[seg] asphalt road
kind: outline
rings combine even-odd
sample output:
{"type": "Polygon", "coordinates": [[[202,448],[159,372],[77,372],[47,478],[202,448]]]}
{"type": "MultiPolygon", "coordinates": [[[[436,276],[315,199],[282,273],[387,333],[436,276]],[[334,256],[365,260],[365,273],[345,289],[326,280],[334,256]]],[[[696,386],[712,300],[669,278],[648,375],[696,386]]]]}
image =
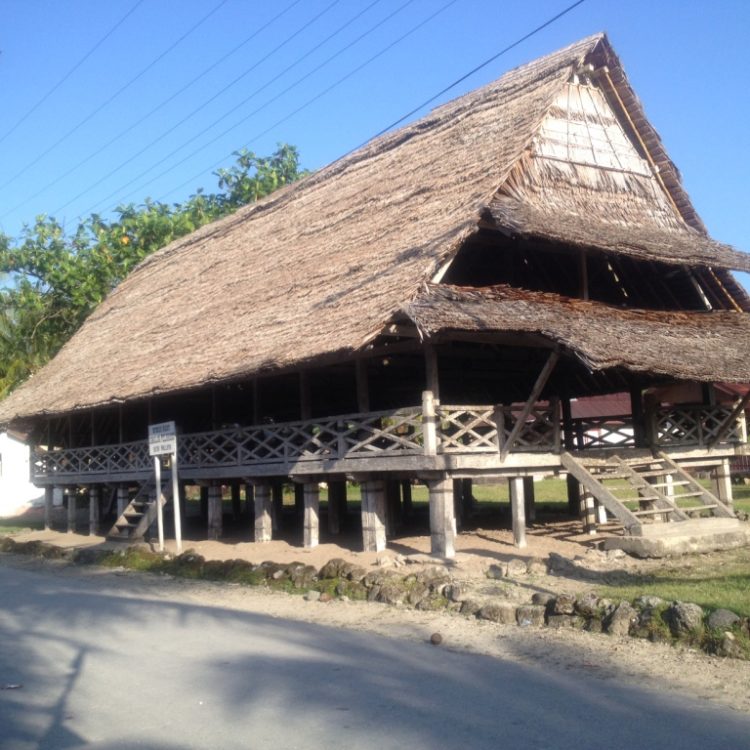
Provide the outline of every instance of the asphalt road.
{"type": "Polygon", "coordinates": [[[619,685],[615,680],[587,679],[580,673],[554,671],[418,643],[267,617],[257,613],[187,603],[156,581],[146,596],[143,582],[110,574],[97,577],[7,567],[0,564],[0,748],[151,748],[158,750],[194,748],[292,749],[296,748],[434,750],[439,748],[553,750],[676,748],[680,750],[739,750],[750,747],[750,717],[701,703],[671,697],[653,686],[639,689],[619,685]]]}

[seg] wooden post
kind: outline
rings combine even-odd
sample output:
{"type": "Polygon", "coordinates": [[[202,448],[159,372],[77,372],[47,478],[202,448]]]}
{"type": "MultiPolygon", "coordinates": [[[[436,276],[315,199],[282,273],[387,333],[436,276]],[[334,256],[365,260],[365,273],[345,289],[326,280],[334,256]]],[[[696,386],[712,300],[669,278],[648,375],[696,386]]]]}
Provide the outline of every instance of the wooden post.
{"type": "Polygon", "coordinates": [[[597,532],[597,519],[595,507],[595,500],[593,495],[583,487],[582,498],[582,508],[584,519],[584,530],[590,535],[595,535],[597,532]]]}
{"type": "Polygon", "coordinates": [[[429,493],[429,505],[431,540],[431,554],[442,558],[451,559],[455,556],[455,547],[456,525],[454,511],[453,486],[453,480],[448,478],[427,481],[429,493]]]}
{"type": "Polygon", "coordinates": [[[253,518],[254,514],[254,487],[252,483],[247,480],[244,485],[245,512],[248,518],[253,518]]]}
{"type": "Polygon", "coordinates": [[[733,497],[730,464],[728,459],[723,459],[719,465],[714,469],[714,479],[716,491],[716,496],[725,504],[732,509],[733,505],[733,497]]]}
{"type": "Polygon", "coordinates": [[[402,480],[401,487],[403,506],[403,512],[406,519],[411,518],[413,514],[412,485],[411,486],[411,480],[402,480]]]}
{"type": "Polygon", "coordinates": [[[432,344],[426,343],[424,347],[425,359],[426,390],[431,392],[438,403],[440,399],[439,379],[438,358],[435,348],[432,344]]]}
{"type": "Polygon", "coordinates": [[[304,497],[304,536],[303,543],[305,548],[313,548],[319,545],[319,487],[317,482],[307,482],[303,485],[304,497]]]}
{"type": "Polygon", "coordinates": [[[272,500],[271,510],[272,526],[273,533],[278,533],[283,528],[283,496],[284,486],[282,481],[276,481],[271,484],[272,500]]]}
{"type": "Polygon", "coordinates": [[[519,548],[523,548],[527,547],[526,536],[525,509],[524,492],[524,477],[514,477],[509,480],[513,537],[515,546],[519,548]]]}
{"type": "Polygon", "coordinates": [[[100,523],[100,494],[99,487],[93,484],[89,489],[89,535],[98,535],[100,523]]]}
{"type": "Polygon", "coordinates": [[[221,538],[222,534],[223,519],[222,496],[222,486],[220,482],[213,482],[208,489],[208,540],[217,540],[221,538]]]}
{"type": "Polygon", "coordinates": [[[398,480],[387,480],[386,485],[386,536],[390,537],[394,536],[401,525],[401,507],[400,484],[398,480]]]}
{"type": "Polygon", "coordinates": [[[259,543],[262,542],[267,542],[272,540],[272,516],[271,485],[267,482],[256,483],[254,490],[255,515],[254,530],[254,541],[259,543]]]}
{"type": "Polygon", "coordinates": [[[293,486],[294,491],[295,507],[295,513],[298,518],[304,516],[304,485],[295,483],[293,486]]]}
{"type": "Polygon", "coordinates": [[[52,520],[54,496],[54,487],[48,484],[45,488],[45,501],[44,524],[45,530],[52,530],[52,520]]]}
{"type": "Polygon", "coordinates": [[[463,481],[460,479],[453,479],[454,516],[457,532],[462,530],[464,518],[464,508],[463,481]]]}
{"type": "Polygon", "coordinates": [[[372,551],[379,552],[384,550],[386,546],[386,530],[385,526],[386,506],[385,482],[381,480],[369,480],[360,483],[362,502],[361,502],[363,545],[364,551],[372,551]]]}
{"type": "Polygon", "coordinates": [[[209,491],[208,486],[204,485],[200,485],[200,513],[202,518],[207,521],[208,517],[208,503],[209,491]]]}
{"type": "Polygon", "coordinates": [[[124,484],[119,484],[117,490],[117,516],[118,518],[122,516],[129,502],[129,498],[128,485],[124,484]]]}
{"type": "Polygon", "coordinates": [[[77,503],[77,487],[73,487],[69,489],[68,497],[67,516],[67,533],[75,533],[76,529],[77,503]]]}
{"type": "Polygon", "coordinates": [[[240,482],[236,480],[231,483],[231,496],[233,520],[236,522],[240,520],[242,513],[242,507],[240,491],[240,482]]]}
{"type": "Polygon", "coordinates": [[[423,392],[422,397],[423,423],[423,430],[424,452],[426,456],[433,456],[437,454],[438,443],[437,430],[437,422],[435,398],[432,391],[428,390],[423,392]]]}
{"type": "Polygon", "coordinates": [[[344,521],[346,512],[347,494],[347,488],[346,481],[340,480],[328,482],[328,530],[330,534],[335,535],[340,534],[345,524],[344,521]]]}
{"type": "Polygon", "coordinates": [[[161,500],[162,494],[161,469],[161,456],[157,455],[153,457],[155,477],[155,498],[157,514],[157,528],[159,547],[160,552],[164,550],[164,536],[163,513],[161,500]]]}
{"type": "Polygon", "coordinates": [[[647,443],[647,431],[644,408],[641,384],[637,381],[631,385],[630,389],[631,411],[633,423],[634,439],[635,447],[646,447],[647,443]]]}
{"type": "Polygon", "coordinates": [[[534,477],[523,477],[524,489],[525,513],[525,517],[527,521],[532,522],[536,521],[535,492],[534,477]]]}

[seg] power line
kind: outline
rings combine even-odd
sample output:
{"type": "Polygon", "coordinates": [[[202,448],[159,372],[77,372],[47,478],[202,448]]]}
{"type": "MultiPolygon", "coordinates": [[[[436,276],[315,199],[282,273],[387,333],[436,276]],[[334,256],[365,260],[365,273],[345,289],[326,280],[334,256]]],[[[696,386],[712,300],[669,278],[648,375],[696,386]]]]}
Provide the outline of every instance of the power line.
{"type": "MultiPolygon", "coordinates": [[[[338,4],[341,0],[334,0],[311,19],[306,21],[293,33],[260,59],[201,104],[135,153],[115,167],[107,170],[105,175],[72,198],[54,212],[59,213],[72,203],[91,191],[128,165],[136,158],[166,137],[248,75],[259,66],[305,31],[315,22],[338,4]]],[[[120,189],[124,189],[160,164],[167,158],[184,146],[180,146],[166,157],[155,164],[150,165],[148,169],[133,179],[120,189]]],[[[97,205],[108,200],[112,196],[108,196],[102,201],[97,201],[97,205]]],[[[206,131],[200,131],[200,135],[206,131]]]]}
{"type": "Polygon", "coordinates": [[[586,0],[578,0],[525,35],[506,47],[459,78],[397,120],[357,147],[359,148],[371,140],[384,134],[421,110],[462,82],[506,53],[522,43],[553,23],[583,3],[586,0]]]}
{"type": "Polygon", "coordinates": [[[137,9],[145,0],[138,0],[102,38],[50,89],[7,131],[0,138],[0,143],[10,136],[22,124],[68,80],[97,50],[137,9]]]}
{"type": "Polygon", "coordinates": [[[153,67],[229,1],[221,0],[218,4],[166,49],[155,58],[138,73],[101,104],[69,130],[47,149],[41,153],[12,177],[0,186],[0,190],[4,189],[14,182],[17,178],[26,173],[28,169],[34,166],[88,122],[153,67]]]}
{"type": "Polygon", "coordinates": [[[0,218],[4,218],[12,214],[32,201],[68,177],[137,127],[150,117],[182,94],[197,82],[246,45],[303,0],[295,0],[267,22],[204,70],[141,117],[86,157],[79,161],[71,168],[47,184],[35,193],[4,213],[0,218]]]}

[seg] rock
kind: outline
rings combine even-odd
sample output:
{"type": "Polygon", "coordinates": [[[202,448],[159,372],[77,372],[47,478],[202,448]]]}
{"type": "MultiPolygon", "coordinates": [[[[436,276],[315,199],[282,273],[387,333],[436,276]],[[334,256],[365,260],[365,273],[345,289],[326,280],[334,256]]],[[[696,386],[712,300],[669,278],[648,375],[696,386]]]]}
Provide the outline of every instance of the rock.
{"type": "Polygon", "coordinates": [[[437,611],[445,608],[448,602],[442,595],[431,594],[426,596],[418,602],[415,608],[421,611],[437,611]]]}
{"type": "Polygon", "coordinates": [[[516,610],[516,621],[518,625],[523,627],[534,626],[540,626],[544,625],[545,619],[545,606],[533,605],[521,605],[516,610]]]}
{"type": "Polygon", "coordinates": [[[604,632],[614,636],[627,636],[631,627],[637,620],[637,614],[635,610],[629,602],[624,601],[616,605],[612,612],[606,617],[603,623],[604,632]]]}
{"type": "Polygon", "coordinates": [[[479,611],[483,605],[479,601],[472,599],[465,599],[461,604],[460,610],[459,610],[461,614],[470,615],[476,615],[479,611]]]}
{"type": "Polygon", "coordinates": [[[547,625],[552,628],[569,628],[582,629],[585,622],[583,618],[577,615],[571,614],[549,614],[547,617],[547,625]]]}
{"type": "Polygon", "coordinates": [[[742,620],[736,613],[726,609],[717,609],[710,614],[707,620],[707,625],[710,629],[725,630],[729,630],[742,620]]]}
{"type": "Polygon", "coordinates": [[[587,620],[584,626],[584,630],[588,632],[595,633],[599,633],[603,632],[603,624],[602,620],[597,617],[595,617],[587,620]]]}
{"type": "Polygon", "coordinates": [[[320,595],[319,600],[320,602],[325,603],[331,602],[334,598],[327,592],[322,592],[320,595]]]}
{"type": "Polygon", "coordinates": [[[535,592],[532,596],[532,604],[546,606],[555,598],[553,594],[545,592],[535,592]]]}
{"type": "Polygon", "coordinates": [[[488,569],[486,574],[488,578],[492,579],[497,580],[507,577],[508,573],[508,569],[507,564],[502,563],[500,564],[491,564],[488,569]]]}
{"type": "Polygon", "coordinates": [[[665,604],[665,601],[659,597],[651,595],[643,595],[636,598],[633,603],[635,607],[642,610],[649,609],[655,609],[661,607],[665,604]]]}
{"type": "Polygon", "coordinates": [[[657,607],[648,607],[637,613],[637,618],[635,622],[631,627],[630,634],[635,637],[646,638],[654,642],[670,641],[670,630],[663,616],[663,608],[657,607]]]}
{"type": "Polygon", "coordinates": [[[439,645],[443,642],[443,638],[441,634],[436,632],[437,633],[433,633],[430,637],[430,643],[434,645],[439,645]]]}
{"type": "Polygon", "coordinates": [[[446,586],[443,591],[443,595],[451,602],[460,602],[464,599],[466,592],[465,587],[460,584],[454,583],[446,586]]]}
{"type": "Polygon", "coordinates": [[[506,603],[499,603],[497,604],[487,604],[482,607],[477,614],[478,618],[500,623],[505,624],[516,624],[516,608],[512,604],[506,603]]]}
{"type": "Polygon", "coordinates": [[[577,568],[571,561],[559,554],[554,552],[550,552],[548,558],[548,569],[550,573],[557,574],[572,574],[577,572],[577,568]]]}
{"type": "Polygon", "coordinates": [[[574,604],[574,611],[580,615],[588,618],[592,618],[600,616],[601,608],[599,597],[590,591],[577,597],[574,604]]]}
{"type": "Polygon", "coordinates": [[[715,653],[719,656],[729,658],[736,658],[740,659],[745,657],[743,650],[735,635],[728,631],[723,633],[722,638],[715,647],[715,653]]]}
{"type": "Polygon", "coordinates": [[[347,562],[341,569],[341,577],[344,577],[351,581],[362,582],[367,575],[367,571],[364,567],[356,565],[347,562]]]}
{"type": "Polygon", "coordinates": [[[616,548],[606,550],[605,554],[607,559],[611,560],[615,560],[620,559],[626,557],[626,553],[623,549],[616,548]]]}
{"type": "Polygon", "coordinates": [[[289,567],[288,576],[295,588],[308,588],[314,584],[318,579],[318,571],[314,566],[306,565],[296,564],[289,567]]]}
{"type": "Polygon", "coordinates": [[[415,580],[428,586],[432,592],[441,593],[445,586],[451,583],[451,578],[447,572],[439,568],[432,567],[415,574],[415,580]]]}
{"type": "Polygon", "coordinates": [[[528,573],[527,564],[526,560],[515,558],[508,561],[507,566],[507,576],[512,578],[525,577],[528,573]]]}
{"type": "Polygon", "coordinates": [[[673,636],[677,638],[695,637],[701,633],[703,629],[703,618],[704,614],[702,609],[699,605],[692,603],[675,602],[668,609],[666,615],[673,636]]]}
{"type": "Polygon", "coordinates": [[[318,601],[321,597],[321,593],[315,590],[308,590],[304,595],[304,599],[307,601],[318,601]]]}
{"type": "Polygon", "coordinates": [[[345,577],[344,568],[348,567],[348,563],[344,560],[340,558],[335,558],[328,561],[320,570],[318,574],[320,579],[333,579],[341,577],[345,577]]]}
{"type": "Polygon", "coordinates": [[[572,615],[575,611],[575,597],[572,595],[564,594],[560,594],[551,602],[549,604],[551,614],[558,615],[572,615]]]}
{"type": "Polygon", "coordinates": [[[380,588],[376,600],[383,603],[392,605],[401,604],[406,600],[407,593],[402,583],[395,580],[384,583],[380,588]]]}
{"type": "Polygon", "coordinates": [[[527,570],[527,574],[532,575],[546,575],[547,571],[547,564],[544,560],[537,558],[532,558],[528,560],[526,566],[527,570]]]}

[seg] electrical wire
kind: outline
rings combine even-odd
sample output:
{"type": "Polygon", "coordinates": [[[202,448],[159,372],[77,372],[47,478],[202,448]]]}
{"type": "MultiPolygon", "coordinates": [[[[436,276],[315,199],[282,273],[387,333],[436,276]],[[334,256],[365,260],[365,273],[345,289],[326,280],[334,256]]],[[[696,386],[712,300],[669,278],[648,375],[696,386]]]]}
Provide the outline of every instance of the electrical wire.
{"type": "Polygon", "coordinates": [[[64,84],[96,51],[136,10],[139,6],[143,4],[144,0],[138,0],[102,38],[55,84],[7,131],[0,138],[0,143],[4,142],[22,124],[64,84]]]}
{"type": "Polygon", "coordinates": [[[17,178],[26,173],[30,168],[34,166],[88,122],[150,70],[185,39],[202,25],[223,6],[229,1],[221,0],[218,4],[166,49],[147,65],[135,76],[122,86],[119,89],[63,135],[49,147],[4,183],[0,187],[1,191],[14,182],[17,178]]]}

